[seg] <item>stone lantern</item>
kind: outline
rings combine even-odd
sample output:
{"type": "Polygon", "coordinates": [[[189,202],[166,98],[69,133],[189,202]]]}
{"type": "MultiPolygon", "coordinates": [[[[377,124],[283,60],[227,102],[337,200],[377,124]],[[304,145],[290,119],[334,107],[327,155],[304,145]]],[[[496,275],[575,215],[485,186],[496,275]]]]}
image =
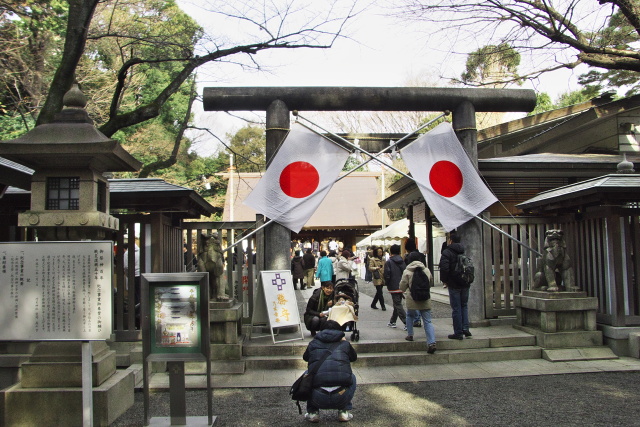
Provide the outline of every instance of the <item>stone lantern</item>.
{"type": "Polygon", "coordinates": [[[0,142],[0,156],[34,169],[31,188],[31,209],[18,215],[18,226],[36,229],[39,240],[99,240],[111,238],[111,232],[118,229],[118,219],[109,214],[109,184],[103,173],[115,171],[137,171],[142,165],[134,158],[116,141],[107,137],[96,128],[84,108],[87,100],[76,84],[63,97],[64,109],[55,116],[52,123],[37,126],[22,137],[0,142]]]}
{"type": "MultiPolygon", "coordinates": [[[[142,165],[120,146],[119,142],[105,136],[94,126],[85,109],[86,98],[76,84],[65,95],[63,101],[64,107],[51,123],[39,125],[19,138],[0,142],[0,156],[34,169],[31,182],[31,209],[18,215],[18,226],[36,229],[39,241],[111,240],[113,231],[118,230],[118,220],[109,214],[109,184],[104,172],[138,170],[142,165]]],[[[58,425],[62,422],[79,425],[83,415],[79,397],[82,391],[82,376],[81,343],[77,341],[47,341],[36,344],[29,361],[20,364],[20,382],[1,392],[5,425],[58,425]]],[[[117,371],[115,351],[109,349],[105,341],[92,341],[91,357],[94,404],[94,421],[99,425],[107,425],[133,404],[133,375],[129,372],[117,371]]]]}

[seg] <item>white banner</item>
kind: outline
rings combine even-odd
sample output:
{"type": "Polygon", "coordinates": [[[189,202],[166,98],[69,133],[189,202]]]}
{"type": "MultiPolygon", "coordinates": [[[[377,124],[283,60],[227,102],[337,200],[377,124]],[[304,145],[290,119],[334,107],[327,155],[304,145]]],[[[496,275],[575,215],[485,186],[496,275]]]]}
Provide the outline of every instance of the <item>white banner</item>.
{"type": "Polygon", "coordinates": [[[0,301],[0,340],[107,340],[112,332],[112,299],[113,243],[109,241],[78,242],[34,242],[0,243],[0,285],[3,295],[0,301]]]}

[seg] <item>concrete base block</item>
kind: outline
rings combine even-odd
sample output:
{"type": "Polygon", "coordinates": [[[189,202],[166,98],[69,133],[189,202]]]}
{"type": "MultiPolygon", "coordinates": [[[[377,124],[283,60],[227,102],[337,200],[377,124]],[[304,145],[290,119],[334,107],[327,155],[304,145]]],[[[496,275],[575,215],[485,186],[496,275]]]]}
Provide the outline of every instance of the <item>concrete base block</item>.
{"type": "MultiPolygon", "coordinates": [[[[246,369],[246,365],[244,361],[240,360],[216,360],[211,362],[211,371],[213,375],[230,374],[243,374],[246,369]]],[[[206,362],[185,362],[185,375],[206,375],[206,362]]]]}
{"type": "Polygon", "coordinates": [[[640,358],[640,332],[633,332],[629,334],[629,356],[635,358],[640,358]]]}
{"type": "Polygon", "coordinates": [[[6,388],[20,381],[20,366],[29,360],[30,354],[0,354],[0,389],[6,388]]]}
{"type": "Polygon", "coordinates": [[[116,366],[119,368],[125,368],[133,364],[142,364],[142,342],[138,341],[134,342],[121,342],[113,341],[108,343],[110,349],[116,351],[116,366]]]}
{"type": "Polygon", "coordinates": [[[232,344],[217,344],[211,343],[210,347],[211,351],[211,360],[242,360],[242,343],[232,344]]]}
{"type": "Polygon", "coordinates": [[[603,343],[602,333],[599,331],[570,331],[551,333],[543,332],[534,328],[514,324],[514,328],[531,334],[535,336],[537,345],[544,348],[562,348],[585,347],[601,346],[603,343]]]}
{"type": "MultiPolygon", "coordinates": [[[[210,308],[210,339],[212,344],[235,344],[242,341],[242,304],[235,304],[231,307],[227,308],[210,308]]],[[[209,304],[214,306],[214,303],[209,304]]]]}
{"type": "MultiPolygon", "coordinates": [[[[21,371],[22,372],[21,383],[23,388],[69,387],[82,387],[82,365],[81,361],[75,362],[57,362],[53,361],[45,362],[33,362],[33,356],[30,361],[22,364],[21,371]]],[[[92,373],[93,386],[96,387],[112,375],[116,370],[116,351],[108,350],[93,356],[92,365],[92,373]]]]}
{"type": "Polygon", "coordinates": [[[544,349],[542,352],[542,357],[546,360],[553,362],[580,361],[593,360],[605,360],[616,359],[618,358],[609,347],[594,347],[592,348],[576,348],[554,349],[544,349]]]}
{"type": "MultiPolygon", "coordinates": [[[[186,418],[185,426],[196,427],[208,427],[213,426],[217,417],[213,415],[211,424],[208,421],[208,416],[192,416],[186,418]]],[[[154,417],[149,419],[149,426],[157,427],[164,426],[175,426],[180,424],[173,424],[170,417],[154,417]]]]}
{"type": "MultiPolygon", "coordinates": [[[[71,387],[49,388],[23,388],[20,383],[0,391],[4,407],[4,426],[22,426],[27,427],[34,426],[82,426],[82,388],[71,387]]],[[[134,374],[129,371],[118,371],[99,386],[93,388],[94,414],[94,425],[107,427],[134,404],[134,374]]]]}
{"type": "Polygon", "coordinates": [[[638,347],[633,348],[634,344],[633,334],[640,334],[640,327],[614,326],[599,324],[597,329],[601,330],[604,336],[604,343],[613,350],[616,355],[621,356],[629,356],[638,358],[638,347]]]}

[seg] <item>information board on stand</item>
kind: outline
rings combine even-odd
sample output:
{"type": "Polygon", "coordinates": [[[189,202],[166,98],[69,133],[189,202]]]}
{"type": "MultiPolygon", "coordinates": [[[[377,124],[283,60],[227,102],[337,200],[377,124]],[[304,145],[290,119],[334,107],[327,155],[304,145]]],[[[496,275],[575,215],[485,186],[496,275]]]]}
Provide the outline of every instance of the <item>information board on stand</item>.
{"type": "Polygon", "coordinates": [[[112,283],[113,243],[109,241],[81,241],[77,242],[17,242],[0,244],[0,282],[4,287],[4,296],[0,300],[0,340],[12,341],[17,340],[41,341],[64,340],[108,340],[112,332],[112,283]]]}
{"type": "Polygon", "coordinates": [[[261,272],[261,282],[256,300],[256,312],[266,312],[272,339],[275,344],[276,342],[274,330],[280,328],[290,326],[298,326],[300,333],[300,337],[291,339],[279,340],[277,342],[283,342],[303,339],[303,334],[302,327],[298,310],[298,304],[293,285],[293,279],[289,270],[270,270],[261,272]],[[260,311],[257,307],[264,300],[264,305],[260,311]]]}

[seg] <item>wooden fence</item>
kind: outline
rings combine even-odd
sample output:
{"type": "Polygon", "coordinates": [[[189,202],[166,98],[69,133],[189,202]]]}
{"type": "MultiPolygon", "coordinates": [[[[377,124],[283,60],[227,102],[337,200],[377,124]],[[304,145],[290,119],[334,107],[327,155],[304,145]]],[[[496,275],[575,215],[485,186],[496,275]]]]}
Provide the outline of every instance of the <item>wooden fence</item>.
{"type": "MultiPolygon", "coordinates": [[[[254,222],[184,222],[178,227],[166,216],[159,213],[149,215],[119,215],[120,228],[116,235],[115,275],[116,289],[114,304],[115,319],[114,324],[114,331],[117,341],[136,341],[141,339],[139,321],[137,317],[140,311],[135,308],[139,299],[132,290],[139,286],[139,278],[135,274],[134,267],[125,270],[125,266],[135,266],[135,236],[138,240],[140,273],[181,272],[194,267],[194,258],[200,250],[198,246],[193,256],[185,255],[185,248],[188,252],[192,247],[201,244],[197,236],[202,233],[218,232],[224,242],[233,241],[239,230],[251,229],[256,226],[254,222]]],[[[252,311],[254,266],[250,261],[247,265],[249,275],[243,275],[243,263],[228,262],[225,276],[228,295],[236,297],[241,303],[245,302],[243,288],[249,292],[247,312],[252,311]],[[238,283],[233,281],[237,277],[238,283]]],[[[227,253],[227,260],[234,260],[231,248],[227,253]]],[[[251,242],[247,253],[252,254],[251,242]]]]}
{"type": "MultiPolygon", "coordinates": [[[[574,267],[576,285],[599,300],[597,315],[598,322],[616,326],[640,325],[640,294],[637,278],[640,273],[640,229],[639,218],[640,210],[617,207],[601,207],[577,216],[569,215],[550,218],[532,217],[505,218],[493,217],[491,221],[506,232],[539,251],[543,251],[545,231],[556,228],[564,230],[568,251],[574,267]]],[[[487,226],[483,226],[483,236],[485,299],[485,308],[488,318],[514,315],[513,296],[530,287],[537,268],[537,255],[487,226]]]]}

